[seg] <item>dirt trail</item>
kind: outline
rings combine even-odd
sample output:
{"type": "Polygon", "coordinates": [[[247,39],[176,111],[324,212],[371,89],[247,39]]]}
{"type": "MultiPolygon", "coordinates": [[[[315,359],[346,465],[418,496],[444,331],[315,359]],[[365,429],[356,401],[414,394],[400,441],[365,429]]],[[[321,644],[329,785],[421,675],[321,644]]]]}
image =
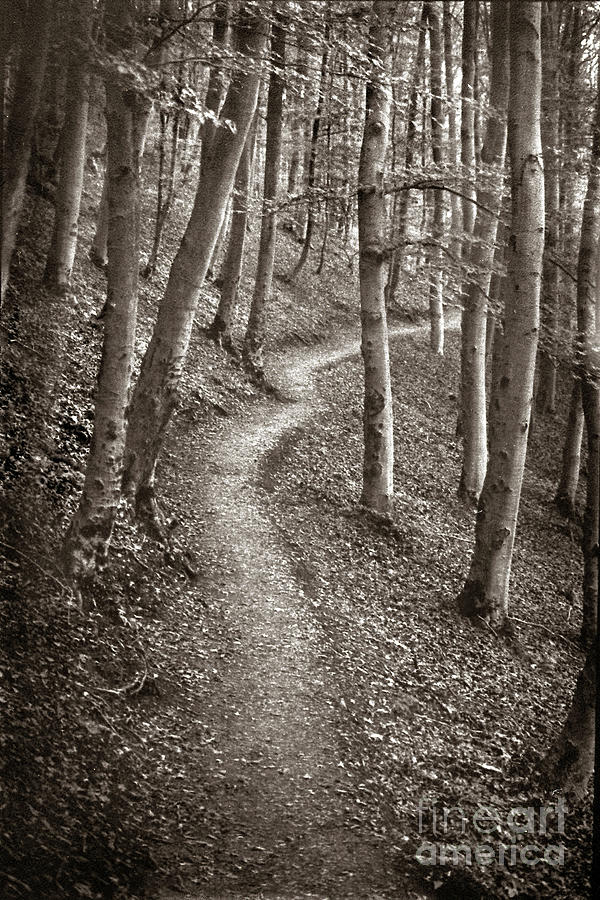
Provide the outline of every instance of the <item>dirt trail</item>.
{"type": "MultiPolygon", "coordinates": [[[[360,352],[357,338],[334,348],[323,345],[277,360],[269,374],[288,402],[262,404],[245,419],[233,421],[209,459],[208,475],[193,502],[204,505],[210,524],[200,540],[199,550],[214,583],[214,596],[226,599],[223,608],[228,630],[234,635],[234,650],[203,716],[219,750],[215,762],[222,775],[220,793],[214,799],[229,825],[216,852],[213,878],[200,893],[186,895],[188,900],[206,898],[278,897],[283,898],[368,898],[409,896],[392,873],[376,836],[371,833],[363,806],[356,802],[356,789],[341,762],[335,733],[335,693],[321,656],[319,626],[293,570],[284,545],[266,510],[259,470],[261,461],[287,431],[319,413],[319,404],[312,377],[316,371],[360,352]]],[[[394,336],[416,330],[407,326],[390,333],[394,336]]]]}

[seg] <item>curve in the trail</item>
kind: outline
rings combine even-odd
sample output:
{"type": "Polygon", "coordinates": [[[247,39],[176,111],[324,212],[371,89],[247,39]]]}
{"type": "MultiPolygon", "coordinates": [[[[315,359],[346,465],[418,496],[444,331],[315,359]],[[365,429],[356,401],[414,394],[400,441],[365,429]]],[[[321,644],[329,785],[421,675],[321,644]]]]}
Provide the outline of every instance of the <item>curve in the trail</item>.
{"type": "MultiPolygon", "coordinates": [[[[202,502],[210,515],[210,526],[201,537],[199,551],[209,564],[215,592],[228,598],[223,608],[229,630],[236,635],[235,650],[203,714],[217,745],[222,791],[216,799],[228,827],[216,852],[211,880],[194,898],[238,898],[255,896],[289,898],[367,898],[416,896],[395,885],[379,840],[370,831],[362,807],[355,801],[353,785],[340,761],[335,732],[332,690],[320,653],[319,629],[280,537],[267,512],[259,475],[260,462],[288,430],[303,424],[320,409],[312,377],[318,370],[359,353],[359,341],[354,339],[334,348],[323,345],[302,351],[275,364],[274,380],[280,391],[296,402],[263,404],[245,419],[232,422],[208,460],[207,475],[196,502],[202,502]]],[[[392,330],[392,338],[416,331],[417,325],[392,330]]]]}

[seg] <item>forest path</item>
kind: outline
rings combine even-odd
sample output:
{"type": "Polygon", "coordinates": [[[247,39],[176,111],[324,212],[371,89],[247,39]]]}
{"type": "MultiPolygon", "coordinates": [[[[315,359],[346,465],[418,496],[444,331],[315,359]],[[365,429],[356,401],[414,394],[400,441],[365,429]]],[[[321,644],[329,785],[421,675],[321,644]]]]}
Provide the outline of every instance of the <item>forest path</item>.
{"type": "MultiPolygon", "coordinates": [[[[267,401],[226,427],[205,468],[206,475],[189,501],[202,508],[210,527],[203,529],[198,548],[213,597],[221,600],[226,629],[232,636],[232,650],[208,699],[202,703],[202,720],[214,739],[216,779],[211,798],[225,826],[213,851],[212,874],[201,892],[185,895],[187,899],[267,897],[278,898],[350,898],[417,897],[400,886],[370,823],[377,813],[357,801],[357,787],[341,762],[336,736],[335,687],[322,650],[318,622],[296,576],[284,543],[268,514],[260,470],[261,462],[286,433],[318,415],[325,405],[318,398],[313,375],[360,352],[358,337],[336,346],[324,344],[274,359],[267,373],[287,402],[267,401]]],[[[405,326],[389,330],[392,339],[415,332],[423,326],[405,326]]]]}

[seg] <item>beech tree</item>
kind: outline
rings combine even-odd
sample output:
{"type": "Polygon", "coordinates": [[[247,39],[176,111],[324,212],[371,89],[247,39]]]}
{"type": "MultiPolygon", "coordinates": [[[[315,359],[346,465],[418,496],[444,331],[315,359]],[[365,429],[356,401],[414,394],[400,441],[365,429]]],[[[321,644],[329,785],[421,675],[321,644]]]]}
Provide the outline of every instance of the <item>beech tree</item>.
{"type": "Polygon", "coordinates": [[[250,197],[251,177],[257,126],[257,114],[254,119],[247,137],[235,178],[233,191],[232,216],[228,245],[221,272],[221,287],[220,300],[212,323],[208,331],[209,336],[228,351],[232,349],[232,333],[233,317],[236,307],[244,257],[250,197]]]}
{"type": "Polygon", "coordinates": [[[154,471],[170,419],[177,402],[177,388],[185,361],[197,304],[232,189],[235,175],[256,107],[260,78],[260,62],[267,37],[266,22],[249,2],[240,11],[235,28],[238,49],[253,67],[248,71],[239,69],[234,72],[221,113],[221,123],[214,135],[204,161],[192,213],[179,249],[172,264],[166,289],[160,304],[153,334],[144,356],[130,406],[125,460],[124,489],[133,501],[140,516],[162,537],[154,489],[154,471]],[[235,132],[229,127],[228,122],[235,123],[235,132]]]}
{"type": "MultiPolygon", "coordinates": [[[[441,4],[437,1],[424,3],[423,14],[427,19],[430,43],[431,81],[431,103],[430,108],[433,164],[440,173],[444,165],[443,153],[443,137],[444,121],[442,101],[442,49],[440,12],[441,4]]],[[[430,262],[429,283],[430,345],[434,353],[443,354],[444,346],[444,314],[442,294],[442,273],[440,264],[442,255],[442,242],[444,234],[444,192],[436,189],[433,193],[433,218],[432,237],[433,247],[429,257],[430,262]]]]}
{"type": "Polygon", "coordinates": [[[374,0],[369,35],[369,52],[371,68],[366,89],[365,122],[359,167],[358,210],[359,230],[359,265],[362,337],[361,348],[364,365],[364,409],[363,413],[364,449],[362,503],[380,513],[389,514],[393,505],[393,420],[385,297],[385,258],[386,210],[383,181],[390,124],[391,93],[390,76],[391,54],[390,29],[395,11],[395,4],[374,0]]]}
{"type": "MultiPolygon", "coordinates": [[[[145,133],[151,103],[137,88],[135,83],[115,65],[106,77],[106,103],[108,166],[108,208],[109,212],[107,294],[102,355],[99,372],[92,441],[80,503],[66,533],[63,549],[64,566],[68,576],[76,584],[105,564],[120,498],[125,440],[125,417],[128,400],[135,332],[139,259],[140,159],[140,134],[145,133]]],[[[123,69],[135,47],[135,3],[131,0],[107,0],[105,16],[108,49],[121,58],[123,69]]]]}
{"type": "Polygon", "coordinates": [[[581,396],[586,429],[588,450],[586,502],[583,526],[583,548],[584,564],[582,641],[585,647],[595,642],[597,622],[598,584],[598,556],[600,501],[600,417],[599,376],[593,351],[598,342],[599,328],[598,260],[600,253],[600,93],[599,89],[595,119],[593,125],[590,168],[581,225],[577,275],[577,306],[578,346],[581,362],[577,369],[581,380],[581,396]]]}
{"type": "Polygon", "coordinates": [[[243,348],[244,363],[255,379],[263,381],[263,350],[266,333],[266,313],[271,290],[277,232],[277,205],[283,132],[283,110],[285,87],[284,75],[285,57],[285,32],[276,0],[273,8],[275,19],[272,27],[271,50],[271,62],[273,67],[270,78],[267,106],[267,124],[262,223],[255,284],[243,348]]]}
{"type": "Polygon", "coordinates": [[[481,159],[484,169],[477,192],[477,209],[471,245],[466,247],[466,259],[469,275],[463,295],[464,309],[462,319],[461,343],[462,415],[463,456],[459,494],[466,503],[476,506],[484,481],[487,464],[486,355],[487,305],[498,223],[502,202],[502,190],[506,136],[506,109],[509,89],[508,36],[505,2],[492,4],[491,15],[491,40],[490,107],[481,159]]]}
{"type": "MultiPolygon", "coordinates": [[[[22,27],[18,70],[8,116],[3,154],[2,213],[0,268],[0,303],[3,301],[9,277],[10,267],[19,225],[25,190],[25,186],[31,151],[31,143],[36,112],[39,103],[47,60],[52,6],[51,0],[29,0],[25,22],[22,27]]],[[[16,37],[16,29],[11,33],[16,37]]]]}
{"type": "Polygon", "coordinates": [[[56,194],[54,226],[47,258],[44,279],[47,286],[58,294],[68,291],[77,243],[79,213],[84,174],[89,98],[89,43],[94,13],[92,0],[82,0],[73,7],[73,21],[70,51],[73,57],[69,66],[65,95],[65,115],[61,138],[61,153],[58,185],[56,194]]]}
{"type": "Polygon", "coordinates": [[[508,132],[511,166],[511,233],[508,244],[508,283],[504,319],[504,332],[500,358],[500,375],[490,401],[490,459],[479,502],[475,530],[475,545],[466,582],[459,597],[459,606],[464,615],[484,618],[494,626],[503,626],[507,617],[509,577],[527,445],[539,322],[539,305],[544,233],[544,183],[540,128],[541,81],[540,36],[541,7],[538,3],[523,0],[510,3],[510,79],[508,132]]]}

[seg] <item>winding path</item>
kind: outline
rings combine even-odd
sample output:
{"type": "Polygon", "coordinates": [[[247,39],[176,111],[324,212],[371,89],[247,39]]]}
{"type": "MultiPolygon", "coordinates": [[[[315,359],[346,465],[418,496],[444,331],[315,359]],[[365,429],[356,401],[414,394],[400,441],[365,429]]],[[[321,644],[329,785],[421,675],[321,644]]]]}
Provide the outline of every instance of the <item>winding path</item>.
{"type": "MultiPolygon", "coordinates": [[[[200,893],[186,895],[189,900],[205,898],[350,898],[417,897],[394,884],[396,879],[356,797],[352,780],[340,762],[335,733],[334,690],[320,654],[319,626],[294,572],[287,550],[267,512],[258,469],[263,458],[290,429],[319,414],[320,404],[312,376],[319,370],[360,352],[357,338],[334,348],[323,345],[299,352],[275,362],[274,382],[290,402],[264,402],[245,419],[232,421],[208,461],[208,476],[194,501],[203,504],[211,522],[200,541],[199,550],[207,565],[216,596],[228,598],[223,608],[229,630],[235,635],[234,652],[223,670],[222,678],[202,715],[216,738],[223,787],[217,801],[229,826],[216,853],[213,878],[200,893]]],[[[392,336],[414,332],[415,326],[394,329],[392,336]]]]}

